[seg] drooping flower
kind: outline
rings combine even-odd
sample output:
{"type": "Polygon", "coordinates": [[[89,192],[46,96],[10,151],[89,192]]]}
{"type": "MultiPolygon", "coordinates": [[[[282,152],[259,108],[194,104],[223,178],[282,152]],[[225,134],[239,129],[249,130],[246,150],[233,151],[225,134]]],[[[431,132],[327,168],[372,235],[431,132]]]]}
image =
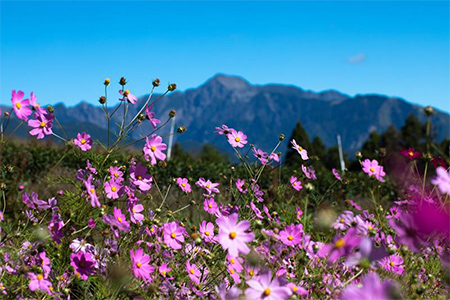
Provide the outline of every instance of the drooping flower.
{"type": "Polygon", "coordinates": [[[130,254],[132,266],[132,270],[135,277],[143,279],[144,281],[148,281],[148,282],[152,280],[150,274],[154,272],[155,268],[154,267],[150,265],[150,256],[144,253],[144,249],[140,248],[135,251],[132,249],[130,250],[130,254]]]}
{"type": "Polygon", "coordinates": [[[346,287],[342,294],[342,300],[372,300],[374,299],[381,300],[402,299],[398,296],[392,296],[398,294],[396,286],[391,280],[387,280],[381,283],[379,276],[375,273],[368,273],[362,281],[362,286],[359,284],[353,284],[346,287]]]}
{"type": "Polygon", "coordinates": [[[92,140],[90,135],[84,132],[77,134],[77,138],[75,139],[74,140],[74,144],[79,147],[82,151],[87,151],[90,149],[91,149],[92,144],[92,140]]]}
{"type": "Polygon", "coordinates": [[[167,149],[167,145],[163,143],[162,144],[162,139],[161,137],[156,135],[157,134],[153,134],[149,140],[148,136],[146,139],[146,143],[143,149],[145,158],[148,162],[149,160],[152,165],[156,165],[158,159],[159,160],[164,161],[166,158],[166,154],[162,152],[166,150],[167,149]]]}
{"type": "Polygon", "coordinates": [[[182,244],[185,240],[184,236],[185,236],[186,232],[185,228],[181,226],[179,226],[177,222],[174,221],[169,223],[165,223],[163,227],[164,231],[163,233],[164,237],[164,243],[169,247],[173,249],[177,250],[182,248],[182,244]]]}
{"type": "Polygon", "coordinates": [[[43,114],[37,113],[34,114],[35,119],[33,120],[28,120],[28,126],[32,127],[33,128],[29,133],[32,135],[37,135],[37,139],[42,139],[46,135],[50,135],[53,133],[52,130],[54,117],[53,114],[47,113],[43,114]]]}
{"type": "Polygon", "coordinates": [[[123,97],[118,99],[121,101],[127,101],[132,104],[135,104],[137,101],[138,100],[136,96],[130,93],[129,90],[124,90],[126,91],[119,90],[119,92],[123,97]]]}
{"type": "Polygon", "coordinates": [[[211,199],[205,199],[204,202],[204,210],[210,214],[216,214],[218,210],[218,208],[217,204],[214,200],[214,198],[209,198],[211,199]]]}
{"type": "Polygon", "coordinates": [[[291,176],[290,181],[290,182],[292,186],[295,190],[299,191],[303,188],[301,184],[301,181],[297,180],[297,177],[293,176],[291,176]]]}
{"type": "Polygon", "coordinates": [[[46,110],[43,108],[41,108],[37,101],[36,95],[32,92],[30,94],[30,98],[29,103],[32,107],[34,111],[41,114],[46,113],[46,110]]]}
{"type": "Polygon", "coordinates": [[[332,170],[332,172],[333,174],[337,180],[342,181],[342,179],[340,175],[334,167],[332,170]]]}
{"type": "Polygon", "coordinates": [[[96,263],[91,254],[92,253],[80,251],[76,253],[72,253],[70,257],[71,261],[71,265],[74,269],[75,276],[80,278],[83,280],[87,280],[89,276],[93,274],[96,263]]]}
{"type": "Polygon", "coordinates": [[[394,273],[400,275],[402,275],[404,270],[403,263],[403,258],[399,255],[396,253],[387,257],[386,257],[379,262],[381,266],[382,266],[389,272],[394,273]]]}
{"type": "Polygon", "coordinates": [[[278,277],[274,277],[272,281],[271,273],[270,271],[261,274],[257,279],[253,279],[246,281],[249,288],[245,290],[245,295],[247,299],[258,300],[280,300],[289,298],[292,294],[292,290],[287,285],[283,286],[280,281],[278,277]]]}
{"type": "Polygon", "coordinates": [[[250,250],[246,243],[252,242],[254,239],[254,235],[251,231],[247,232],[250,227],[250,222],[246,220],[237,223],[238,219],[238,213],[234,213],[227,217],[223,216],[218,218],[216,222],[219,228],[218,240],[224,250],[228,250],[228,253],[232,256],[237,257],[239,253],[248,254],[250,250]]]}
{"type": "Polygon", "coordinates": [[[416,150],[413,148],[409,148],[407,149],[402,149],[400,152],[400,154],[404,156],[409,158],[412,161],[421,157],[422,157],[422,153],[421,152],[416,150]]]}
{"type": "Polygon", "coordinates": [[[156,129],[158,124],[162,123],[161,122],[160,120],[155,118],[155,113],[151,111],[152,107],[153,106],[149,106],[145,109],[145,113],[148,119],[152,125],[154,129],[156,129]]]}
{"type": "Polygon", "coordinates": [[[130,179],[133,184],[137,186],[140,190],[145,192],[146,191],[150,190],[152,186],[151,181],[152,183],[153,179],[151,175],[147,173],[148,169],[139,162],[136,164],[131,166],[130,169],[130,179]]]}
{"type": "Polygon", "coordinates": [[[344,237],[335,237],[333,243],[327,244],[320,249],[318,253],[319,257],[324,257],[328,256],[328,262],[334,262],[342,256],[346,256],[351,253],[352,250],[360,244],[361,239],[357,235],[357,229],[351,228],[344,237]]]}
{"type": "Polygon", "coordinates": [[[280,240],[286,245],[288,246],[292,246],[300,244],[301,240],[302,240],[303,228],[302,224],[298,224],[296,225],[292,224],[287,226],[286,227],[286,228],[279,233],[280,240]]]}
{"type": "Polygon", "coordinates": [[[384,178],[382,178],[386,175],[383,169],[383,166],[380,166],[377,160],[373,160],[367,159],[362,162],[363,171],[369,175],[369,176],[373,176],[378,180],[381,182],[385,182],[384,178]]]}
{"type": "Polygon", "coordinates": [[[238,179],[236,182],[236,186],[238,189],[240,193],[245,194],[247,191],[247,189],[244,189],[245,180],[238,179]]]}
{"type": "Polygon", "coordinates": [[[191,193],[191,185],[189,183],[187,178],[183,178],[179,177],[177,179],[177,183],[179,187],[180,187],[182,191],[187,193],[191,193]]]}
{"type": "Polygon", "coordinates": [[[213,223],[209,222],[203,220],[199,227],[199,230],[201,234],[203,239],[207,242],[215,243],[216,241],[216,237],[214,231],[214,227],[213,223]]]}
{"type": "Polygon", "coordinates": [[[302,165],[302,170],[306,177],[309,179],[317,180],[317,178],[315,174],[315,170],[311,166],[305,167],[307,166],[302,165]]]}
{"type": "Polygon", "coordinates": [[[268,153],[265,152],[260,149],[255,149],[257,148],[253,147],[252,150],[254,156],[263,164],[267,163],[268,161],[268,153]]]}
{"type": "Polygon", "coordinates": [[[51,286],[52,286],[51,282],[46,279],[49,277],[42,274],[28,273],[28,276],[31,280],[29,284],[29,289],[32,291],[41,290],[41,291],[50,295],[51,293],[51,286]]]}
{"type": "Polygon", "coordinates": [[[448,171],[442,167],[440,166],[441,167],[437,167],[436,172],[437,177],[432,180],[433,184],[438,186],[440,192],[443,193],[450,195],[450,171],[448,171]]]}
{"type": "Polygon", "coordinates": [[[280,162],[280,159],[278,154],[273,152],[273,153],[270,154],[269,159],[269,160],[273,160],[277,162],[280,162]]]}
{"type": "Polygon", "coordinates": [[[308,160],[309,158],[307,152],[308,151],[299,145],[297,143],[295,139],[294,138],[291,142],[292,146],[293,149],[297,151],[303,160],[308,160]]]}
{"type": "Polygon", "coordinates": [[[243,132],[234,130],[232,128],[227,136],[228,141],[232,147],[237,148],[235,147],[243,148],[246,143],[247,145],[247,137],[243,132]]]}
{"type": "Polygon", "coordinates": [[[18,118],[24,121],[27,121],[29,116],[31,115],[32,111],[28,106],[29,104],[29,99],[23,99],[24,93],[21,91],[16,92],[14,89],[12,92],[12,96],[11,100],[13,108],[15,113],[18,118]]]}

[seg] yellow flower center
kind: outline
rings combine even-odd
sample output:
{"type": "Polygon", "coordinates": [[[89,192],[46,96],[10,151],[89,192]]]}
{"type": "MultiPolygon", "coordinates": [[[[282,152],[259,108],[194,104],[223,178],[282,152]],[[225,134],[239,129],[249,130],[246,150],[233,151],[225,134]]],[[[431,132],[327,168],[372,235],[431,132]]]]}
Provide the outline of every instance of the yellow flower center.
{"type": "Polygon", "coordinates": [[[76,277],[80,277],[82,275],[78,272],[76,272],[75,275],[76,277]]]}
{"type": "Polygon", "coordinates": [[[235,264],[235,260],[233,258],[230,260],[231,264],[235,264]]]}
{"type": "Polygon", "coordinates": [[[85,139],[81,139],[80,143],[84,145],[86,142],[86,140],[85,139]]]}
{"type": "Polygon", "coordinates": [[[300,146],[298,146],[298,150],[301,151],[304,149],[300,146]]]}
{"type": "Polygon", "coordinates": [[[297,286],[293,285],[292,287],[292,291],[295,292],[298,290],[297,286]]]}
{"type": "Polygon", "coordinates": [[[47,125],[46,124],[45,122],[41,122],[40,125],[41,128],[43,128],[47,125]]]}
{"type": "Polygon", "coordinates": [[[209,206],[207,207],[212,208],[212,204],[211,203],[207,205],[209,206]]]}
{"type": "Polygon", "coordinates": [[[45,262],[46,261],[42,260],[42,265],[45,265],[45,262]]]}
{"type": "Polygon", "coordinates": [[[184,183],[181,184],[182,187],[186,187],[186,184],[184,183]]]}
{"type": "Polygon", "coordinates": [[[413,151],[409,152],[409,156],[413,156],[415,154],[412,152],[413,151]]]}
{"type": "Polygon", "coordinates": [[[120,223],[124,221],[121,219],[123,218],[119,217],[117,218],[120,223]]]}
{"type": "Polygon", "coordinates": [[[21,103],[16,103],[16,106],[19,110],[22,106],[21,103]]]}
{"type": "Polygon", "coordinates": [[[132,208],[132,212],[135,213],[136,212],[134,208],[132,208]]]}
{"type": "Polygon", "coordinates": [[[345,244],[345,243],[344,239],[339,239],[335,242],[334,246],[336,246],[334,247],[338,249],[343,247],[345,244]]]}
{"type": "Polygon", "coordinates": [[[288,238],[289,241],[292,241],[293,240],[293,236],[291,235],[289,235],[288,238]]]}
{"type": "Polygon", "coordinates": [[[37,278],[39,281],[43,279],[45,277],[41,274],[40,273],[37,277],[37,278]]]}
{"type": "Polygon", "coordinates": [[[239,136],[238,138],[237,136],[235,139],[236,142],[239,142],[240,140],[239,136]]]}
{"type": "Polygon", "coordinates": [[[116,192],[117,188],[114,186],[112,186],[111,189],[112,192],[116,192]]]}
{"type": "Polygon", "coordinates": [[[138,180],[142,180],[142,176],[138,176],[138,178],[137,176],[138,180]]]}
{"type": "Polygon", "coordinates": [[[267,296],[269,296],[271,294],[271,290],[268,288],[267,287],[264,291],[264,295],[267,296]]]}
{"type": "Polygon", "coordinates": [[[235,271],[232,269],[230,269],[230,273],[233,274],[234,274],[235,271]]]}
{"type": "Polygon", "coordinates": [[[190,269],[190,273],[193,274],[196,272],[192,269],[190,269]]]}
{"type": "Polygon", "coordinates": [[[210,235],[210,232],[209,231],[205,231],[205,235],[208,236],[210,235]]]}
{"type": "Polygon", "coordinates": [[[95,189],[91,188],[90,191],[90,193],[94,193],[95,191],[95,189]]]}
{"type": "Polygon", "coordinates": [[[394,263],[394,262],[391,261],[390,264],[392,266],[396,265],[394,263]]]}
{"type": "Polygon", "coordinates": [[[210,188],[210,185],[208,184],[207,183],[206,188],[210,188]]]}
{"type": "Polygon", "coordinates": [[[343,223],[345,222],[344,218],[341,218],[340,222],[343,223]]]}
{"type": "Polygon", "coordinates": [[[374,168],[370,168],[370,171],[373,172],[376,170],[374,168]]]}
{"type": "Polygon", "coordinates": [[[150,230],[152,232],[156,231],[155,230],[153,226],[150,230]]]}
{"type": "Polygon", "coordinates": [[[372,230],[373,228],[373,227],[369,225],[368,228],[368,230],[372,230]]]}
{"type": "Polygon", "coordinates": [[[176,236],[175,232],[174,234],[173,232],[170,236],[172,237],[170,238],[175,238],[176,236]]]}
{"type": "Polygon", "coordinates": [[[136,262],[136,267],[139,268],[141,267],[141,263],[139,261],[137,264],[136,262]]]}
{"type": "Polygon", "coordinates": [[[120,176],[116,173],[114,173],[114,176],[116,177],[120,176]]]}
{"type": "Polygon", "coordinates": [[[297,184],[297,182],[293,182],[293,185],[296,186],[297,184]]]}
{"type": "Polygon", "coordinates": [[[250,270],[249,273],[250,276],[253,276],[254,274],[254,270],[250,270]]]}
{"type": "Polygon", "coordinates": [[[166,271],[162,271],[161,273],[162,275],[166,275],[167,274],[166,271]]]}
{"type": "Polygon", "coordinates": [[[152,145],[154,146],[151,146],[151,151],[154,152],[156,151],[156,146],[152,145]]]}
{"type": "Polygon", "coordinates": [[[232,232],[229,234],[229,238],[232,239],[233,239],[237,236],[236,232],[232,232]]]}

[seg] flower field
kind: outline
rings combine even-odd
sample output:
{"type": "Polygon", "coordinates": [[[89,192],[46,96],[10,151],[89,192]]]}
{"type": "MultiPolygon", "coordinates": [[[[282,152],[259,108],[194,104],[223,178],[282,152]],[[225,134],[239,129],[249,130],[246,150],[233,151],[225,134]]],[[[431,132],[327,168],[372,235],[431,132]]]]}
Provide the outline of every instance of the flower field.
{"type": "MultiPolygon", "coordinates": [[[[311,299],[377,300],[398,299],[448,299],[450,279],[450,178],[447,155],[429,138],[421,145],[405,145],[396,155],[393,164],[384,151],[371,153],[371,158],[357,152],[356,170],[326,168],[313,151],[294,138],[274,137],[274,149],[257,149],[250,137],[238,129],[219,124],[210,133],[221,135],[235,152],[238,163],[215,159],[211,161],[186,159],[182,155],[167,158],[168,136],[158,135],[165,124],[151,109],[177,88],[171,83],[162,97],[152,98],[153,91],[161,85],[156,78],[149,97],[135,116],[127,116],[128,106],[137,104],[137,97],[127,90],[125,78],[120,78],[119,105],[115,110],[108,109],[110,80],[104,80],[105,94],[100,99],[108,125],[119,118],[117,131],[111,130],[106,145],[94,140],[87,131],[72,137],[56,134],[59,122],[52,107],[42,108],[33,92],[27,100],[23,91],[12,91],[11,111],[1,112],[0,235],[0,293],[4,299],[244,299],[252,300],[311,299]],[[63,146],[45,146],[43,140],[27,146],[12,139],[13,131],[8,125],[10,118],[21,119],[20,126],[28,126],[30,135],[40,140],[50,136],[63,142],[63,146]],[[140,140],[144,145],[137,150],[127,137],[146,121],[155,129],[140,140]],[[286,142],[299,164],[289,164],[279,149],[286,142]]],[[[183,126],[171,134],[189,134],[183,126]]],[[[431,127],[432,110],[426,112],[431,127]]],[[[174,117],[177,112],[171,111],[168,120],[174,117]]]]}

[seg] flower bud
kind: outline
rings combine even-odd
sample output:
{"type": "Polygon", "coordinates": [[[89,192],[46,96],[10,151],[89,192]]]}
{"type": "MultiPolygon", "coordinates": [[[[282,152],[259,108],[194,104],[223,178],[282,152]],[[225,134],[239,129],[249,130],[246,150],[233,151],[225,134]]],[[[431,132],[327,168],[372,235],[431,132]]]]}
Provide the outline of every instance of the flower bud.
{"type": "Polygon", "coordinates": [[[380,148],[379,151],[379,156],[381,157],[385,157],[386,155],[386,148],[380,148]]]}
{"type": "Polygon", "coordinates": [[[161,79],[157,78],[152,82],[152,84],[154,87],[158,87],[160,84],[160,80],[161,79]]]}
{"type": "Polygon", "coordinates": [[[177,85],[174,83],[172,83],[168,85],[168,90],[171,92],[173,92],[175,89],[176,91],[177,85]]]}
{"type": "Polygon", "coordinates": [[[122,76],[119,82],[120,85],[125,86],[127,83],[126,79],[123,77],[122,76]]]}
{"type": "Polygon", "coordinates": [[[110,79],[108,78],[106,78],[104,82],[105,87],[106,86],[109,86],[110,82],[110,79]]]}
{"type": "Polygon", "coordinates": [[[9,117],[10,116],[9,112],[6,112],[5,110],[4,115],[5,117],[9,117]]]}
{"type": "Polygon", "coordinates": [[[140,115],[139,113],[138,119],[142,121],[143,120],[146,118],[145,114],[141,113],[140,115]]]}
{"type": "Polygon", "coordinates": [[[169,117],[172,118],[176,115],[176,111],[175,110],[171,110],[169,113],[169,117]]]}
{"type": "Polygon", "coordinates": [[[279,137],[279,141],[283,141],[285,139],[285,135],[284,134],[280,134],[279,137]]]}
{"type": "Polygon", "coordinates": [[[54,108],[50,105],[47,106],[47,111],[52,114],[54,113],[54,108]]]}
{"type": "Polygon", "coordinates": [[[99,99],[99,103],[101,104],[105,104],[106,102],[106,97],[105,96],[101,96],[99,99]]]}
{"type": "Polygon", "coordinates": [[[362,158],[362,153],[359,151],[358,150],[355,154],[355,155],[358,160],[362,158]]]}
{"type": "Polygon", "coordinates": [[[432,106],[426,106],[424,109],[425,114],[428,116],[432,116],[434,114],[434,110],[432,106]]]}
{"type": "Polygon", "coordinates": [[[180,126],[177,128],[177,132],[181,134],[185,132],[187,130],[186,127],[182,126],[180,126]]]}

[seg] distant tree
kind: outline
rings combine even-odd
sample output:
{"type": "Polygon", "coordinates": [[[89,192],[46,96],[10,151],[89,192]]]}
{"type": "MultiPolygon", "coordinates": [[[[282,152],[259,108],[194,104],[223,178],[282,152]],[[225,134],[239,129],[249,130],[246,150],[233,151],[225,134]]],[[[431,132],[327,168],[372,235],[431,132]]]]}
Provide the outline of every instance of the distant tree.
{"type": "MultiPolygon", "coordinates": [[[[333,168],[340,169],[340,162],[338,146],[334,146],[329,148],[323,161],[326,168],[331,170],[333,168]]],[[[347,156],[344,152],[344,161],[347,162],[347,156]]]]}
{"type": "Polygon", "coordinates": [[[324,160],[325,157],[327,153],[325,144],[322,141],[319,136],[315,136],[312,142],[311,149],[313,155],[317,156],[320,160],[324,160]]]}
{"type": "Polygon", "coordinates": [[[363,145],[361,149],[361,152],[363,156],[363,158],[370,158],[372,159],[377,157],[378,155],[379,150],[380,146],[380,136],[376,131],[372,131],[369,136],[365,143],[363,145]]]}
{"type": "Polygon", "coordinates": [[[302,125],[300,121],[298,121],[296,125],[288,142],[289,144],[289,148],[286,154],[286,164],[289,165],[299,165],[303,162],[302,161],[301,157],[298,155],[297,151],[292,148],[290,143],[294,138],[298,144],[302,147],[308,150],[308,153],[315,154],[313,153],[312,152],[312,146],[308,135],[306,131],[302,125]]]}
{"type": "Polygon", "coordinates": [[[402,143],[401,138],[401,134],[392,124],[380,137],[380,147],[381,147],[385,148],[387,153],[398,153],[401,149],[402,148],[401,143],[402,143]]]}
{"type": "Polygon", "coordinates": [[[192,162],[193,160],[193,158],[191,154],[183,150],[183,149],[179,143],[175,143],[172,149],[172,159],[179,160],[187,162],[192,162]]]}
{"type": "Polygon", "coordinates": [[[440,150],[448,157],[450,157],[450,139],[448,138],[444,139],[440,144],[440,150]]]}
{"type": "Polygon", "coordinates": [[[229,157],[225,154],[221,153],[215,146],[209,144],[205,144],[202,148],[199,159],[203,162],[216,163],[223,163],[225,164],[230,162],[229,157]]]}
{"type": "Polygon", "coordinates": [[[403,148],[412,147],[416,149],[424,151],[423,150],[422,142],[423,143],[425,139],[425,126],[418,119],[412,112],[406,120],[404,125],[401,129],[402,143],[403,148]]]}

